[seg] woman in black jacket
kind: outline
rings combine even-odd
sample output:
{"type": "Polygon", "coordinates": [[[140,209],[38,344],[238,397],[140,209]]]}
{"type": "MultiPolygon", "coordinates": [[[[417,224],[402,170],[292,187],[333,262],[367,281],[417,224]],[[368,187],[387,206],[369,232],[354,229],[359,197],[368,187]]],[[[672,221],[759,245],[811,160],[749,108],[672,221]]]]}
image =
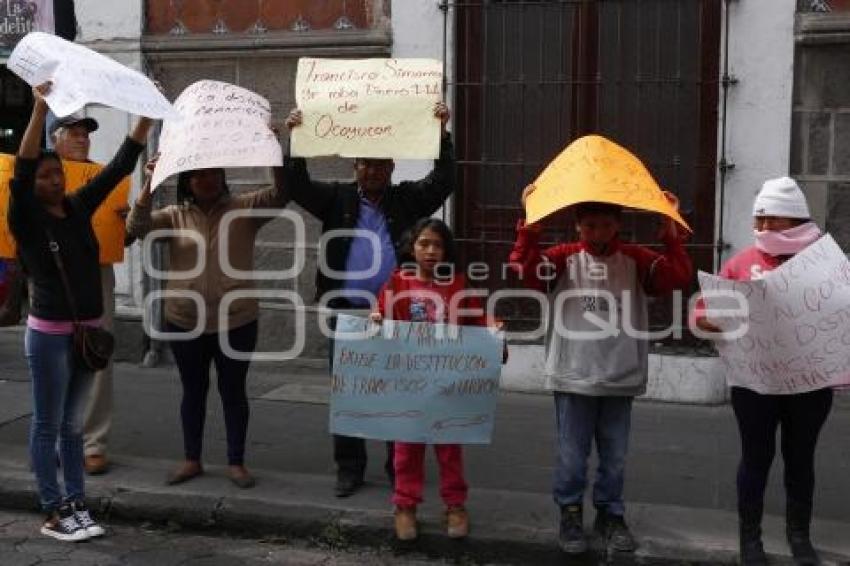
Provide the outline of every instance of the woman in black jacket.
{"type": "Polygon", "coordinates": [[[75,319],[84,325],[98,326],[103,312],[98,254],[99,247],[91,225],[91,216],[122,179],[133,171],[151,126],[151,119],[140,118],[133,132],[109,164],[76,193],[66,196],[62,162],[54,152],[39,149],[48,106],[44,99],[50,88],[48,83],[33,89],[34,108],[17,155],[14,176],[10,183],[11,193],[8,216],[10,229],[17,242],[19,256],[27,267],[31,293],[25,348],[31,375],[34,407],[30,440],[30,451],[42,508],[48,516],[40,532],[60,540],[75,541],[104,534],[103,528],[94,521],[85,505],[82,429],[82,415],[94,374],[75,363],[72,338],[75,319]],[[65,485],[64,497],[57,482],[56,462],[57,437],[65,485]],[[69,296],[54,254],[57,249],[68,280],[69,296]]]}

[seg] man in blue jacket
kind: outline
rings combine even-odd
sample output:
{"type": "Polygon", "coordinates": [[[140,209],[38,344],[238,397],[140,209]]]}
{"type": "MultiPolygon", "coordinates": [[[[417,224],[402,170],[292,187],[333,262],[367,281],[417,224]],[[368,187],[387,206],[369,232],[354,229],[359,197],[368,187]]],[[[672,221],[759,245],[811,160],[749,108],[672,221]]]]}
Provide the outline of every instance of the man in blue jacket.
{"type": "MultiPolygon", "coordinates": [[[[375,248],[370,240],[360,237],[341,237],[330,239],[322,251],[329,274],[318,268],[316,276],[317,299],[332,309],[370,309],[370,304],[363,294],[376,295],[397,265],[396,253],[405,231],[419,219],[434,214],[456,189],[456,169],[452,142],[446,128],[450,113],[445,103],[438,103],[434,109],[435,118],[441,121],[441,143],[440,154],[431,173],[421,180],[391,184],[394,162],[390,159],[356,158],[354,164],[355,182],[320,182],[311,179],[304,159],[287,157],[284,164],[287,188],[295,202],[322,222],[322,233],[339,229],[362,230],[374,233],[380,242],[379,257],[375,258],[375,248]],[[334,277],[333,273],[350,273],[367,271],[374,261],[380,266],[375,277],[353,279],[334,277]],[[326,302],[322,296],[333,291],[335,296],[326,302]]],[[[334,434],[334,456],[337,466],[336,496],[349,497],[362,486],[367,461],[365,440],[334,434]]],[[[295,108],[285,122],[290,130],[302,124],[301,112],[295,108]]],[[[392,443],[387,443],[388,454],[385,469],[392,482],[393,476],[392,443]]],[[[330,354],[333,358],[333,343],[331,339],[330,354]]]]}

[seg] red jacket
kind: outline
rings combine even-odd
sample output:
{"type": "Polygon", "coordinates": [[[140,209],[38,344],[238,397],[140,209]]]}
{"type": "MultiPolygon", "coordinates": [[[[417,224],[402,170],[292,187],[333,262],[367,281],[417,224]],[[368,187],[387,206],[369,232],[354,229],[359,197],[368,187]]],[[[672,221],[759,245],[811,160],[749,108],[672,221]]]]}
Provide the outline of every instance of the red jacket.
{"type": "MultiPolygon", "coordinates": [[[[742,250],[724,263],[717,276],[734,281],[747,281],[761,279],[768,272],[776,268],[791,256],[774,256],[760,250],[754,245],[742,250]]],[[[705,304],[701,297],[696,303],[691,318],[691,323],[694,324],[699,319],[705,318],[705,304]]]]}
{"type": "MultiPolygon", "coordinates": [[[[665,252],[659,253],[637,244],[623,243],[616,239],[610,242],[605,257],[620,254],[629,258],[633,261],[639,284],[648,295],[665,295],[675,290],[687,287],[693,275],[692,263],[680,240],[675,238],[664,240],[665,252]]],[[[548,259],[554,270],[554,275],[550,279],[553,283],[563,275],[572,256],[581,253],[591,254],[583,242],[562,243],[542,250],[538,246],[539,234],[529,229],[520,221],[517,227],[517,239],[510,255],[511,267],[527,287],[546,292],[547,281],[538,277],[541,273],[537,267],[548,259]]]]}
{"type": "Polygon", "coordinates": [[[429,322],[484,326],[488,324],[483,302],[479,296],[467,295],[457,299],[453,306],[452,300],[457,294],[468,291],[464,275],[456,274],[450,279],[427,282],[418,279],[412,271],[405,271],[398,269],[392,274],[379,293],[377,310],[384,318],[407,321],[414,320],[411,314],[411,306],[435,307],[439,320],[426,320],[429,322]],[[426,305],[413,305],[418,297],[430,303],[426,305]],[[458,312],[469,308],[473,313],[458,312]]]}
{"type": "Polygon", "coordinates": [[[596,256],[583,242],[565,243],[541,250],[538,244],[539,234],[521,224],[510,259],[511,265],[525,285],[540,292],[549,291],[551,296],[546,307],[549,315],[542,367],[547,389],[591,396],[636,396],[645,393],[648,376],[648,342],[646,338],[649,328],[647,296],[664,294],[688,285],[692,274],[691,262],[679,239],[667,239],[665,253],[661,254],[638,245],[623,243],[615,239],[608,244],[604,254],[596,256]],[[596,324],[599,319],[609,322],[604,328],[596,324]]]}

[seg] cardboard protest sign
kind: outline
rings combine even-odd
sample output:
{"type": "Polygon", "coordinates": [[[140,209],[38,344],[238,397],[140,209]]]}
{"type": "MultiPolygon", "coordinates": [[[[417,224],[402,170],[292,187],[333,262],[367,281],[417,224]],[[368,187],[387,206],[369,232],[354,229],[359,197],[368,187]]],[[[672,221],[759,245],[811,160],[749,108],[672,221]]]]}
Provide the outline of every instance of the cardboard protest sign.
{"type": "Polygon", "coordinates": [[[529,224],[536,222],[552,213],[575,204],[592,201],[610,203],[658,213],[668,216],[690,232],[690,228],[673,205],[669,202],[656,182],[641,161],[626,149],[601,136],[591,135],[576,139],[552,161],[534,182],[536,188],[526,200],[526,217],[529,224]]]}
{"type": "Polygon", "coordinates": [[[300,58],[296,78],[296,102],[303,115],[303,124],[291,131],[292,155],[307,157],[330,155],[346,157],[437,159],[440,146],[440,121],[434,117],[434,105],[442,99],[442,63],[428,59],[373,59],[351,60],[300,58]]]}
{"type": "Polygon", "coordinates": [[[160,155],[152,180],[152,185],[154,189],[168,177],[183,171],[206,168],[281,166],[283,161],[281,146],[271,128],[271,110],[269,102],[264,98],[246,89],[220,81],[204,80],[195,83],[186,88],[175,102],[176,118],[165,120],[160,139],[160,155]]]}
{"type": "MultiPolygon", "coordinates": [[[[124,178],[97,210],[92,218],[92,225],[99,243],[100,253],[100,263],[104,265],[123,262],[124,255],[125,222],[119,212],[127,209],[130,189],[130,178],[124,178]]],[[[16,244],[9,228],[7,217],[10,193],[9,182],[14,172],[14,156],[0,153],[0,258],[16,258],[16,244]]],[[[100,164],[68,161],[62,161],[65,174],[66,192],[73,193],[83,186],[104,168],[100,164]]]]}
{"type": "Polygon", "coordinates": [[[81,109],[88,104],[98,104],[126,111],[133,114],[153,118],[164,118],[173,114],[172,106],[148,77],[88,48],[43,32],[31,32],[17,44],[6,64],[9,69],[33,87],[50,80],[54,85],[45,99],[52,111],[59,117],[67,116],[81,109]]]}
{"type": "Polygon", "coordinates": [[[456,336],[449,331],[449,325],[385,320],[377,334],[371,337],[358,337],[371,323],[362,318],[340,314],[337,322],[333,364],[330,412],[330,429],[332,433],[363,438],[429,443],[489,443],[492,435],[502,356],[502,339],[489,329],[480,327],[456,327],[456,336]]]}
{"type": "Polygon", "coordinates": [[[850,383],[850,263],[831,236],[826,235],[776,269],[767,273],[762,279],[747,281],[732,281],[701,272],[699,278],[706,307],[706,317],[728,334],[740,329],[738,338],[714,341],[725,369],[728,385],[748,388],[762,394],[793,394],[850,383]],[[740,293],[749,312],[712,314],[712,310],[733,308],[730,293],[740,293]]]}

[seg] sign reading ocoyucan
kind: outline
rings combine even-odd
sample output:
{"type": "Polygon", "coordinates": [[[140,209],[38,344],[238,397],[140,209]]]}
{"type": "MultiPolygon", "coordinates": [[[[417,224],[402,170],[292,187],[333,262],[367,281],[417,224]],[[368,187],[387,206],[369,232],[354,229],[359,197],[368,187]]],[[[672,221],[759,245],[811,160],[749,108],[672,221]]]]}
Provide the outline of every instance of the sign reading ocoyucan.
{"type": "Polygon", "coordinates": [[[440,121],[434,115],[434,105],[442,99],[442,62],[429,59],[372,59],[352,60],[300,58],[296,77],[296,102],[303,115],[303,124],[292,131],[292,155],[304,157],[335,155],[344,157],[437,159],[440,147],[440,121]]]}

